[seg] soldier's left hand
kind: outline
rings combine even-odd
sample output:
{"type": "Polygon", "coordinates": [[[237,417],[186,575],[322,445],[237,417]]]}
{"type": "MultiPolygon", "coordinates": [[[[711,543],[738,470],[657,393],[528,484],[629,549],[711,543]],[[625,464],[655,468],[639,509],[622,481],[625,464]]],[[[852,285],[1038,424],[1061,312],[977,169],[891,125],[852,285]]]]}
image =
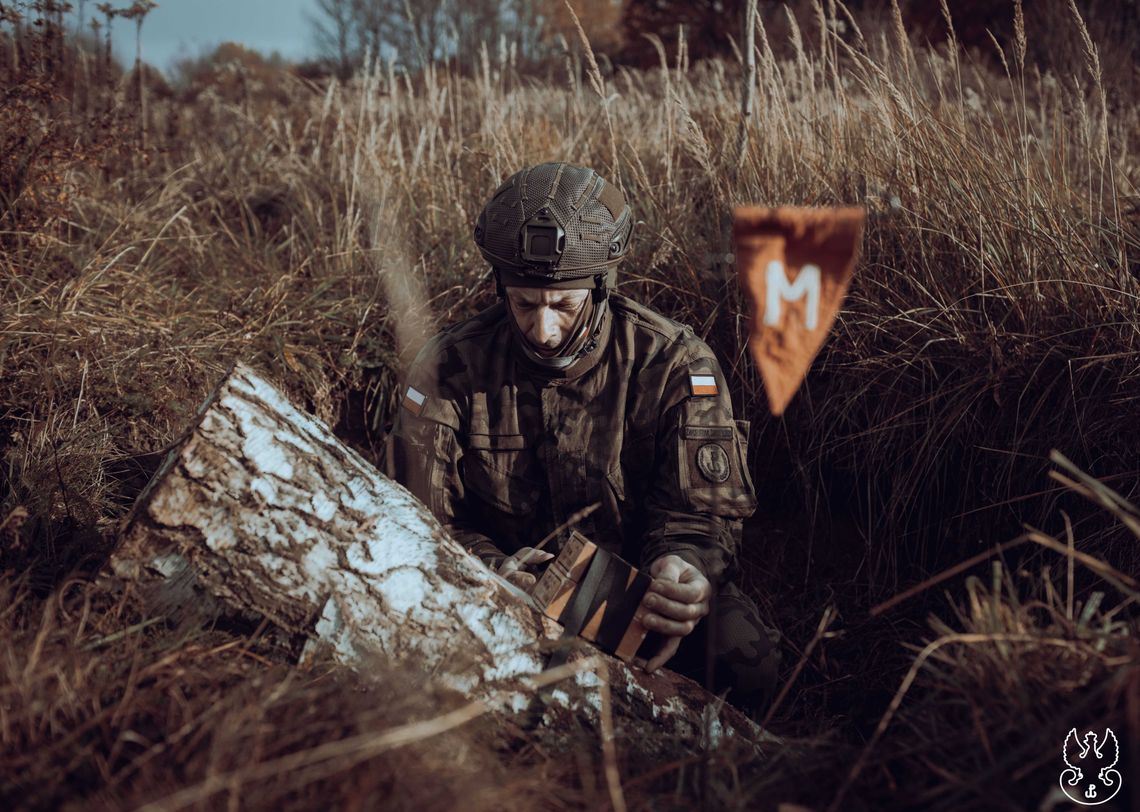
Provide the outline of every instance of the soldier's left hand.
{"type": "Polygon", "coordinates": [[[701,618],[708,614],[711,585],[707,578],[693,565],[676,555],[666,555],[653,562],[648,570],[653,580],[641,603],[641,622],[649,630],[664,635],[667,639],[657,654],[645,664],[645,670],[652,674],[675,654],[683,637],[691,633],[701,618]]]}
{"type": "Polygon", "coordinates": [[[537,583],[537,576],[527,569],[547,562],[554,558],[554,554],[531,547],[523,547],[507,558],[500,565],[497,572],[511,583],[525,591],[529,591],[537,583]]]}

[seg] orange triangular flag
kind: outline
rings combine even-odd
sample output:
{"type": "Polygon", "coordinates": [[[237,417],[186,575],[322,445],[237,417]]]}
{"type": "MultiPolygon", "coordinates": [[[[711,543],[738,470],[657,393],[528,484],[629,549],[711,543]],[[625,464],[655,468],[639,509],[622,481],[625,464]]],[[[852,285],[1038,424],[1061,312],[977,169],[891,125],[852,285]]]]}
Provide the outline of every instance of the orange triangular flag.
{"type": "Polygon", "coordinates": [[[865,214],[862,208],[834,208],[830,209],[737,207],[734,213],[734,241],[739,283],[749,305],[751,318],[749,348],[764,382],[772,414],[781,415],[799,387],[827,335],[843,301],[858,257],[865,214]]]}

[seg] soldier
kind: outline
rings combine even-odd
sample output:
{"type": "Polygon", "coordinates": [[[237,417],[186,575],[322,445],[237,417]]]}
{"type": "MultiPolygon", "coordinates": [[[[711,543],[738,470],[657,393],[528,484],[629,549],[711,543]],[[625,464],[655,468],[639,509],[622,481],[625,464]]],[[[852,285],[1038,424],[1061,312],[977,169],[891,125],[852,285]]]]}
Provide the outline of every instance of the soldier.
{"type": "Polygon", "coordinates": [[[552,556],[532,549],[542,538],[591,506],[600,505],[576,525],[587,538],[648,572],[654,579],[638,610],[644,626],[657,636],[642,665],[651,673],[671,659],[676,671],[704,680],[706,628],[713,623],[714,686],[738,706],[755,712],[767,702],[776,677],[778,635],[760,624],[755,604],[730,581],[743,521],[757,506],[746,460],[748,423],[735,420],[725,379],[713,352],[691,330],[613,291],[617,264],[627,254],[634,221],[622,192],[589,169],[562,163],[547,163],[519,171],[499,186],[479,216],[473,238],[494,272],[501,301],[468,320],[446,329],[426,345],[412,364],[386,451],[386,472],[423,501],[460,543],[518,586],[534,585],[533,567],[552,556]]]}

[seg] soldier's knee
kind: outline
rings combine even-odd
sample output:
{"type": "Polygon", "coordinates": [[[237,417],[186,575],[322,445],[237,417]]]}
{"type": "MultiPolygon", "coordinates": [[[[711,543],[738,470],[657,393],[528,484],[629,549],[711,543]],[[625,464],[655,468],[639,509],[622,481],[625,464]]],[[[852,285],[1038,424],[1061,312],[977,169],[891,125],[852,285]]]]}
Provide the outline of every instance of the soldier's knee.
{"type": "Polygon", "coordinates": [[[758,642],[746,648],[737,648],[720,656],[719,666],[725,673],[724,682],[729,691],[728,699],[745,711],[755,711],[767,708],[772,701],[777,686],[781,657],[777,644],[780,636],[772,630],[766,630],[762,643],[758,642]]]}
{"type": "Polygon", "coordinates": [[[777,683],[781,658],[779,647],[780,634],[762,623],[754,603],[741,593],[737,592],[719,596],[715,619],[715,653],[717,665],[716,683],[719,690],[728,690],[728,700],[742,709],[753,712],[766,708],[773,698],[777,683]]]}

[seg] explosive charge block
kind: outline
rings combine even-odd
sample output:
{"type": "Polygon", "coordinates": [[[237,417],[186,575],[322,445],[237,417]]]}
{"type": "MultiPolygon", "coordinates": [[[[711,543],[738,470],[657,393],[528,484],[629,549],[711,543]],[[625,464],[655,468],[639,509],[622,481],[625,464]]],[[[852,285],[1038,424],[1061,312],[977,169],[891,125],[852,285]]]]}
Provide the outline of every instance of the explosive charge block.
{"type": "Polygon", "coordinates": [[[575,530],[532,590],[532,595],[545,615],[561,624],[568,634],[575,634],[627,662],[633,659],[648,631],[634,617],[652,579],[617,556],[599,547],[575,530]]]}

